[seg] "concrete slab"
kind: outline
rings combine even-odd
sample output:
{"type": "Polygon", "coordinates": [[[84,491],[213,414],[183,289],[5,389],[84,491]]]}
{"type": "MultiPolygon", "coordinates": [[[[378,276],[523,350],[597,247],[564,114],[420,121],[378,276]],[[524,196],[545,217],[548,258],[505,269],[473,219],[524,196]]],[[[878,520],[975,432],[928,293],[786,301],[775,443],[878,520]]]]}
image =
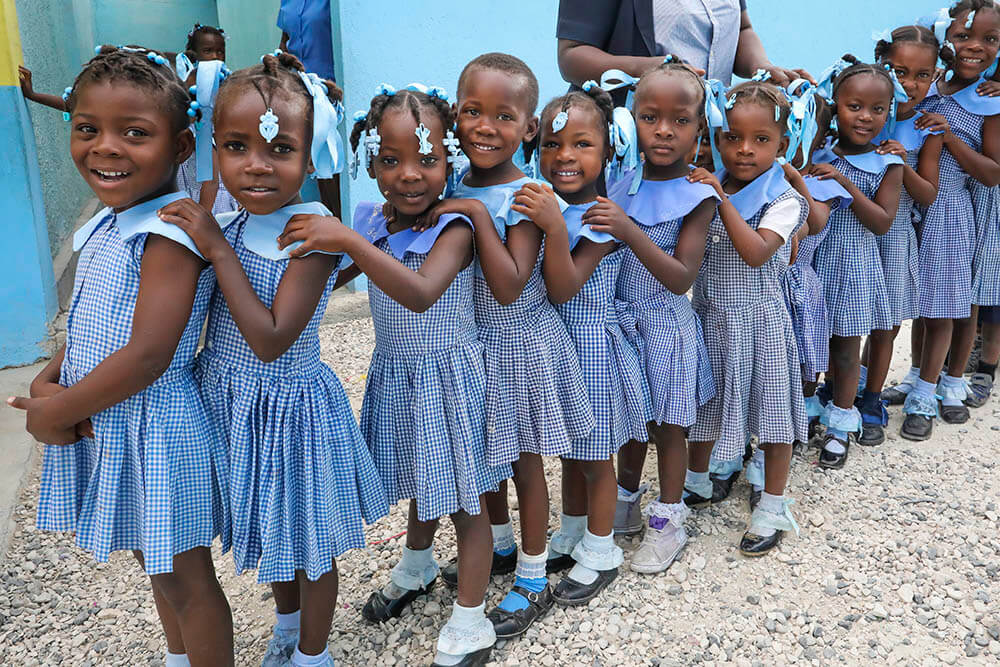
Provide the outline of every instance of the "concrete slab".
{"type": "Polygon", "coordinates": [[[34,439],[25,431],[25,414],[6,405],[6,398],[11,395],[27,395],[31,381],[44,366],[45,362],[34,365],[0,370],[0,397],[5,402],[0,407],[0,561],[4,558],[14,509],[18,501],[21,490],[33,467],[37,448],[34,439]]]}

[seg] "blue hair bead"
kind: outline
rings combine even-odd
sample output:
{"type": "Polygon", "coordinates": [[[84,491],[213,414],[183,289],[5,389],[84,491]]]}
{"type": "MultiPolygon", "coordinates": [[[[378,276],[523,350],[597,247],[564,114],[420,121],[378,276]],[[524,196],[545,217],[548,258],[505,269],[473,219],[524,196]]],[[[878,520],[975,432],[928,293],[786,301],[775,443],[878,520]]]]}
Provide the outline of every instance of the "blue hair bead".
{"type": "Polygon", "coordinates": [[[189,94],[194,95],[197,93],[197,87],[196,85],[192,85],[188,90],[189,94]]]}
{"type": "Polygon", "coordinates": [[[201,105],[196,101],[192,101],[190,104],[191,109],[195,110],[199,109],[201,105]]]}
{"type": "Polygon", "coordinates": [[[67,86],[66,88],[65,86],[63,93],[64,99],[69,96],[72,92],[73,89],[72,86],[67,86]]]}
{"type": "Polygon", "coordinates": [[[592,80],[588,80],[583,84],[582,89],[583,91],[587,92],[600,85],[596,81],[592,80]]]}
{"type": "Polygon", "coordinates": [[[360,110],[354,113],[353,118],[355,123],[361,122],[367,120],[367,112],[360,110]]]}
{"type": "Polygon", "coordinates": [[[189,107],[187,111],[186,112],[187,115],[192,118],[196,117],[197,113],[195,109],[190,107],[189,107]]]}
{"type": "Polygon", "coordinates": [[[102,45],[98,45],[94,47],[94,53],[96,54],[100,54],[102,49],[102,45]]]}
{"type": "Polygon", "coordinates": [[[153,62],[155,62],[156,58],[155,54],[151,52],[147,53],[147,59],[153,62]]]}

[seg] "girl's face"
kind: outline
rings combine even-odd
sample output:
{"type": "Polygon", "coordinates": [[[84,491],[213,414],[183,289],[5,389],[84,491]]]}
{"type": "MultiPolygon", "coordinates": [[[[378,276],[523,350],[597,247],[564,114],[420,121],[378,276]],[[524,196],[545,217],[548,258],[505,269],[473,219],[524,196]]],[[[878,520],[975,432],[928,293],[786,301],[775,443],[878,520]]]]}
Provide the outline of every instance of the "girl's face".
{"type": "Polygon", "coordinates": [[[169,115],[164,111],[162,101],[147,90],[122,82],[113,83],[102,81],[88,84],[77,90],[72,119],[70,150],[73,161],[86,182],[104,205],[119,211],[175,190],[174,180],[176,169],[193,151],[192,135],[184,129],[178,130],[169,115]]]}
{"type": "Polygon", "coordinates": [[[381,140],[379,154],[373,158],[368,174],[377,179],[379,189],[400,214],[414,216],[422,214],[437,202],[447,183],[448,170],[447,155],[444,144],[445,131],[439,116],[433,113],[422,113],[421,121],[430,133],[428,137],[432,150],[427,154],[420,154],[417,133],[418,124],[408,109],[390,109],[383,114],[378,130],[381,140]]]}
{"type": "Polygon", "coordinates": [[[595,194],[593,190],[611,150],[607,145],[606,132],[602,127],[604,117],[595,109],[572,106],[567,110],[568,121],[561,131],[553,133],[550,120],[543,125],[539,149],[539,162],[541,173],[553,186],[554,190],[571,203],[584,203],[573,201],[575,195],[584,194],[591,197],[595,194]]]}
{"type": "Polygon", "coordinates": [[[925,98],[934,79],[936,68],[937,54],[932,47],[914,42],[900,42],[894,46],[883,62],[891,66],[901,84],[909,96],[909,100],[905,103],[898,105],[898,114],[909,114],[925,98]]]}
{"type": "Polygon", "coordinates": [[[861,73],[852,76],[844,81],[838,88],[836,96],[836,115],[838,123],[838,136],[840,142],[860,147],[869,145],[881,131],[888,119],[893,91],[891,85],[884,77],[868,73],[861,73]]]}
{"type": "Polygon", "coordinates": [[[278,89],[267,106],[254,87],[248,86],[226,97],[226,103],[216,110],[214,136],[220,176],[227,189],[245,209],[254,214],[268,214],[298,201],[300,189],[308,173],[313,171],[310,156],[310,143],[303,104],[291,103],[278,89]],[[278,118],[279,131],[270,144],[259,133],[260,117],[267,112],[268,106],[278,118]]]}
{"type": "Polygon", "coordinates": [[[221,35],[203,32],[198,32],[195,37],[195,53],[199,61],[205,61],[214,60],[225,61],[226,51],[225,38],[221,35]]]}
{"type": "Polygon", "coordinates": [[[523,102],[524,96],[516,78],[503,72],[478,68],[468,73],[457,103],[457,135],[462,149],[474,168],[484,170],[508,163],[523,143],[531,140],[538,131],[538,120],[523,102]]]}
{"type": "Polygon", "coordinates": [[[669,76],[658,74],[644,81],[637,91],[634,108],[639,148],[644,154],[647,164],[656,167],[667,167],[681,163],[686,164],[698,139],[700,124],[699,108],[701,101],[685,75],[669,76]]]}
{"type": "Polygon", "coordinates": [[[723,163],[730,177],[744,183],[749,183],[771,168],[779,155],[783,155],[788,148],[788,139],[784,135],[785,129],[774,120],[774,107],[751,102],[741,102],[727,112],[729,132],[720,131],[717,143],[723,163]]]}
{"type": "Polygon", "coordinates": [[[1000,11],[993,9],[985,9],[977,11],[971,28],[966,28],[969,11],[963,12],[954,19],[945,36],[954,46],[956,54],[953,70],[960,79],[968,81],[978,79],[996,58],[1000,44],[1000,11]]]}
{"type": "Polygon", "coordinates": [[[708,129],[703,118],[702,120],[698,140],[692,148],[687,157],[686,162],[697,168],[703,168],[711,172],[715,170],[714,162],[708,129]]]}

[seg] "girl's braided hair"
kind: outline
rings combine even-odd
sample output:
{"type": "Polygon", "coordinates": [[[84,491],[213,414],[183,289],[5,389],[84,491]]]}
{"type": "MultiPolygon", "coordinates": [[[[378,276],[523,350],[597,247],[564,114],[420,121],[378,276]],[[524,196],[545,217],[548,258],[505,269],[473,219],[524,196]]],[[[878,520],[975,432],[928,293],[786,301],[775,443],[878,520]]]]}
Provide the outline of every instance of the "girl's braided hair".
{"type": "Polygon", "coordinates": [[[151,52],[141,47],[120,48],[106,45],[101,47],[96,55],[86,63],[78,75],[65,99],[66,111],[72,113],[82,89],[88,85],[101,82],[122,82],[138,87],[158,97],[165,112],[170,116],[174,129],[178,131],[188,126],[189,121],[187,111],[190,98],[172,69],[167,65],[159,64],[149,58],[151,52]]]}
{"type": "Polygon", "coordinates": [[[185,48],[189,55],[196,51],[196,46],[197,35],[201,34],[216,35],[225,38],[225,34],[223,29],[213,26],[203,25],[199,23],[195,23],[193,28],[188,34],[185,48]]]}
{"type": "Polygon", "coordinates": [[[895,89],[895,83],[891,75],[887,69],[881,65],[861,62],[856,57],[851,54],[845,54],[841,59],[851,64],[835,78],[832,94],[835,101],[839,89],[845,81],[857,75],[866,74],[882,78],[889,88],[890,97],[895,89]]]}
{"type": "Polygon", "coordinates": [[[748,103],[754,104],[766,108],[779,110],[779,115],[774,122],[783,128],[787,125],[788,118],[791,112],[791,105],[785,94],[776,85],[766,81],[757,81],[751,80],[738,85],[731,89],[728,98],[733,106],[748,103]]]}
{"type": "MultiPolygon", "coordinates": [[[[261,64],[239,70],[228,77],[220,84],[218,96],[215,105],[217,115],[227,99],[240,90],[249,87],[256,89],[264,101],[265,105],[269,105],[276,92],[280,92],[290,99],[299,101],[303,106],[311,141],[312,115],[312,96],[297,73],[306,71],[303,65],[294,55],[282,52],[263,56],[261,64]]],[[[332,81],[324,80],[331,102],[341,102],[344,92],[332,81]]]]}
{"type": "Polygon", "coordinates": [[[364,118],[360,118],[354,123],[350,137],[350,143],[353,151],[357,151],[361,135],[369,129],[378,128],[386,111],[393,109],[397,109],[410,112],[416,123],[421,123],[421,113],[426,111],[438,116],[445,132],[451,129],[455,121],[455,117],[452,107],[447,100],[418,91],[407,89],[403,89],[391,95],[381,93],[372,98],[369,109],[364,118]]]}
{"type": "Polygon", "coordinates": [[[700,114],[704,115],[705,92],[704,83],[700,76],[683,60],[677,56],[670,56],[663,63],[643,74],[635,85],[634,90],[638,93],[640,87],[654,77],[659,75],[680,76],[689,79],[697,93],[699,100],[697,104],[700,114]]]}
{"type": "Polygon", "coordinates": [[[925,27],[916,25],[909,25],[895,29],[891,34],[891,41],[880,39],[875,45],[874,57],[876,62],[882,62],[891,54],[895,45],[901,43],[913,43],[926,46],[933,50],[936,55],[939,51],[940,45],[932,30],[925,27]]]}
{"type": "Polygon", "coordinates": [[[526,143],[523,147],[525,160],[528,161],[538,145],[545,128],[550,127],[553,117],[559,112],[567,112],[571,106],[581,109],[596,110],[600,119],[601,132],[605,142],[605,148],[610,147],[610,126],[613,121],[614,105],[610,94],[596,85],[592,85],[586,90],[577,90],[571,91],[564,95],[553,99],[543,108],[540,118],[541,128],[531,142],[526,143]]]}

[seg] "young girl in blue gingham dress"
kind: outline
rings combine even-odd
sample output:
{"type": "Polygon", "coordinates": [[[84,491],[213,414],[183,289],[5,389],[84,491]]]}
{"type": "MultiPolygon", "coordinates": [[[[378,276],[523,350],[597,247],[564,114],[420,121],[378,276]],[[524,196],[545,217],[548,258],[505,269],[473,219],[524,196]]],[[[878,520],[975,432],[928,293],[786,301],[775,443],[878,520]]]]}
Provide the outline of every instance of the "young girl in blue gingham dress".
{"type": "Polygon", "coordinates": [[[818,178],[835,180],[853,196],[852,206],[834,211],[830,216],[828,236],[816,251],[815,270],[823,284],[831,328],[830,365],[825,395],[828,400],[824,421],[829,423],[818,465],[830,468],[841,468],[847,460],[851,436],[861,431],[861,417],[854,405],[860,372],[861,337],[876,329],[892,329],[892,319],[876,236],[887,232],[897,214],[902,178],[902,160],[899,156],[879,154],[871,141],[894,115],[896,88],[892,75],[881,66],[861,63],[849,55],[839,63],[831,91],[838,128],[837,143],[815,154],[812,174],[818,178]]]}
{"type": "MultiPolygon", "coordinates": [[[[356,114],[351,139],[358,165],[362,158],[388,200],[391,217],[385,218],[382,204],[366,202],[357,205],[353,231],[335,220],[309,226],[290,238],[306,238],[306,246],[348,252],[355,263],[352,276],[362,271],[369,277],[369,297],[376,339],[360,421],[391,503],[411,498],[405,549],[386,586],[371,594],[361,613],[368,622],[380,623],[399,616],[414,599],[430,590],[438,575],[432,543],[440,517],[450,514],[456,529],[459,556],[458,595],[450,618],[438,637],[436,663],[483,664],[497,637],[486,615],[484,598],[490,570],[491,539],[483,496],[511,474],[510,465],[492,466],[487,463],[485,425],[487,381],[473,308],[474,252],[470,219],[441,209],[428,212],[445,190],[451,164],[460,156],[450,130],[454,117],[444,90],[412,84],[400,92],[383,83],[367,111],[356,114]]],[[[481,223],[491,224],[483,208],[475,212],[481,223]]]]}
{"type": "Polygon", "coordinates": [[[229,442],[234,561],[238,572],[256,567],[260,583],[270,583],[275,598],[277,621],[263,665],[333,664],[326,645],[336,601],[337,577],[335,558],[365,544],[363,521],[371,523],[388,512],[382,485],[339,379],[321,360],[318,332],[343,256],[279,247],[277,239],[287,223],[331,215],[320,203],[303,204],[298,194],[311,163],[324,171],[335,161],[325,135],[312,136],[312,119],[336,133],[336,110],[326,95],[337,91],[333,84],[306,77],[294,56],[266,55],[262,64],[235,73],[221,85],[215,115],[215,136],[221,178],[245,209],[221,216],[225,239],[203,208],[186,199],[187,206],[165,207],[160,215],[186,229],[213,263],[220,282],[208,318],[205,347],[197,362],[202,396],[216,422],[225,429],[229,442]],[[271,111],[278,136],[268,135],[260,117],[271,111]],[[232,110],[240,108],[261,108],[245,115],[232,110]]]}
{"type": "MultiPolygon", "coordinates": [[[[791,458],[792,442],[806,439],[807,421],[800,380],[801,373],[792,323],[783,298],[780,279],[790,260],[790,240],[806,220],[809,209],[805,199],[790,186],[776,158],[787,150],[786,126],[791,107],[782,91],[771,84],[754,81],[733,88],[728,100],[715,98],[715,123],[727,117],[727,127],[718,128],[716,137],[724,168],[717,177],[703,169],[694,170],[690,180],[712,185],[722,201],[709,229],[704,262],[694,286],[694,308],[701,318],[716,387],[715,397],[700,407],[688,439],[701,445],[701,451],[714,443],[713,457],[724,463],[742,458],[748,437],[755,434],[765,451],[766,481],[759,498],[751,496],[752,516],[739,548],[747,556],[762,556],[777,545],[783,532],[797,529],[784,494],[791,458]]],[[[691,465],[707,473],[707,457],[691,465]]]]}
{"type": "Polygon", "coordinates": [[[216,277],[186,233],[157,219],[156,210],[184,196],[175,191],[176,158],[192,151],[191,135],[178,131],[187,125],[187,97],[161,55],[107,48],[86,64],[67,97],[66,108],[72,114],[71,155],[94,193],[106,206],[74,235],[74,250],[81,250],[68,317],[66,344],[32,384],[32,395],[46,400],[12,399],[12,405],[28,409],[28,428],[45,446],[38,513],[39,529],[76,531],[76,543],[102,562],[117,550],[131,550],[149,575],[167,636],[167,661],[206,665],[233,664],[231,615],[215,576],[209,546],[221,534],[224,551],[229,545],[226,455],[223,435],[207,417],[192,370],[194,356],[216,277]],[[125,134],[119,127],[142,128],[125,134]]]}
{"type": "Polygon", "coordinates": [[[939,39],[945,40],[940,56],[948,71],[934,83],[918,110],[938,114],[944,118],[928,128],[941,133],[944,146],[939,163],[939,189],[937,199],[924,211],[918,229],[920,281],[920,314],[924,330],[918,377],[913,368],[905,383],[908,390],[903,409],[905,416],[900,435],[910,440],[926,440],[931,434],[937,414],[948,423],[963,423],[970,417],[966,403],[979,406],[986,397],[980,388],[970,392],[962,375],[971,352],[976,328],[973,287],[977,240],[976,209],[973,203],[974,180],[995,178],[1000,153],[985,138],[1000,131],[996,98],[980,97],[976,91],[996,57],[1000,12],[990,0],[964,0],[955,4],[934,26],[939,39]],[[946,353],[948,358],[947,373],[942,375],[946,353]]]}
{"type": "MultiPolygon", "coordinates": [[[[492,465],[512,463],[519,502],[521,548],[516,555],[505,484],[487,499],[494,533],[494,573],[506,573],[514,566],[517,588],[538,594],[546,587],[545,566],[549,499],[541,457],[567,455],[574,441],[588,436],[595,423],[574,343],[547,296],[541,269],[543,252],[542,233],[524,214],[512,209],[515,193],[530,181],[512,161],[516,151],[533,138],[538,93],[537,80],[524,62],[507,54],[486,54],[471,61],[463,70],[458,87],[456,135],[470,164],[443,210],[470,215],[476,228],[477,261],[475,283],[476,321],[485,350],[487,382],[486,428],[488,462],[492,465]],[[481,225],[472,213],[483,206],[489,214],[488,224],[481,225]],[[503,76],[503,86],[491,86],[490,81],[503,76]]],[[[528,605],[526,597],[513,590],[501,604],[511,610],[528,605]]]]}
{"type": "Polygon", "coordinates": [[[873,330],[866,343],[863,359],[861,382],[865,387],[861,396],[862,432],[858,442],[863,445],[878,445],[884,441],[884,427],[887,417],[882,402],[882,391],[891,361],[894,342],[903,321],[919,318],[919,279],[918,246],[915,227],[916,205],[927,207],[937,197],[938,167],[942,146],[942,139],[917,126],[928,122],[927,114],[918,114],[916,108],[925,98],[934,77],[939,44],[930,29],[917,26],[905,26],[890,33],[887,40],[879,40],[875,50],[876,61],[891,69],[906,91],[908,99],[898,105],[895,126],[888,122],[875,141],[880,152],[896,154],[904,159],[903,189],[895,218],[887,233],[876,238],[882,262],[892,327],[873,330]]]}
{"type": "MultiPolygon", "coordinates": [[[[624,253],[613,236],[592,230],[583,217],[602,211],[596,185],[611,152],[609,125],[614,111],[611,97],[595,81],[586,82],[583,93],[571,93],[550,101],[541,114],[537,158],[541,175],[554,186],[555,193],[536,183],[525,185],[517,194],[514,209],[528,216],[545,234],[543,270],[548,293],[576,346],[596,423],[590,436],[574,441],[570,451],[562,457],[562,512],[559,531],[552,536],[547,570],[551,572],[573,566],[550,596],[559,604],[580,604],[594,598],[616,577],[624,555],[613,539],[615,485],[614,454],[629,440],[645,441],[651,406],[639,352],[620,327],[615,308],[615,289],[624,253]],[[571,202],[561,213],[557,195],[571,202]]],[[[535,608],[513,609],[504,604],[492,614],[499,637],[522,634],[550,602],[546,593],[535,608]]]]}

